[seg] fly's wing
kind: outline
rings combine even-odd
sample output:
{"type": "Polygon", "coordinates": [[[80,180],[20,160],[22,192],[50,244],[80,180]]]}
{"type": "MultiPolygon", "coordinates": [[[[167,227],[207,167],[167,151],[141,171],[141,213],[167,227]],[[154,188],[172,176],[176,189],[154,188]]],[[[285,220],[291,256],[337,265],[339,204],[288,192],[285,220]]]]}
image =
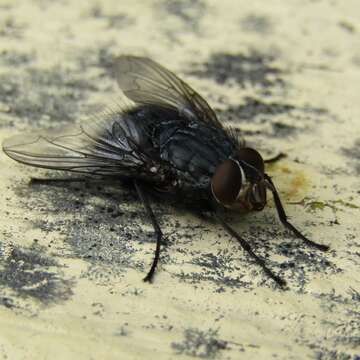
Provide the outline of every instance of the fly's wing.
{"type": "Polygon", "coordinates": [[[47,134],[19,135],[3,141],[3,150],[8,156],[17,161],[34,167],[70,171],[80,173],[109,176],[142,177],[140,176],[154,175],[150,170],[155,161],[143,150],[146,139],[131,118],[126,118],[120,113],[114,113],[109,116],[95,119],[79,126],[74,130],[61,134],[47,134]]]}
{"type": "Polygon", "coordinates": [[[206,101],[193,89],[173,73],[157,63],[148,58],[132,56],[122,56],[117,59],[115,66],[115,71],[118,83],[120,87],[126,96],[133,101],[140,104],[155,105],[178,110],[180,114],[189,119],[197,119],[211,124],[214,126],[222,128],[222,126],[215,114],[206,101]]]}

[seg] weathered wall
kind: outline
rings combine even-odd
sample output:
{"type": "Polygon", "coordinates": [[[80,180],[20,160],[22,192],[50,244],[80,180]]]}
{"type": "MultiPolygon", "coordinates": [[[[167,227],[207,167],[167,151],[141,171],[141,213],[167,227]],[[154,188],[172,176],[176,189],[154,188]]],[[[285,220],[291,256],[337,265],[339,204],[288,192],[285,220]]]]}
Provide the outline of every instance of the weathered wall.
{"type": "Polygon", "coordinates": [[[359,239],[360,111],[360,1],[200,1],[161,0],[152,2],[112,1],[23,0],[0,2],[0,141],[19,132],[61,127],[78,122],[107,104],[115,104],[118,90],[111,74],[111,64],[117,54],[149,55],[178,73],[203,95],[227,124],[241,128],[246,139],[265,155],[286,152],[289,157],[267,169],[278,185],[291,220],[314,241],[330,245],[331,251],[325,254],[307,247],[279,226],[272,200],[264,211],[242,217],[229,214],[228,221],[250,242],[257,253],[265,258],[271,268],[288,280],[289,288],[286,292],[277,288],[220,227],[185,211],[163,204],[154,204],[169,245],[161,253],[161,266],[152,286],[141,281],[151,262],[155,239],[142,207],[135,195],[114,184],[28,186],[30,176],[44,174],[16,163],[0,153],[0,358],[9,359],[180,359],[191,356],[213,359],[360,359],[360,243],[359,239]]]}

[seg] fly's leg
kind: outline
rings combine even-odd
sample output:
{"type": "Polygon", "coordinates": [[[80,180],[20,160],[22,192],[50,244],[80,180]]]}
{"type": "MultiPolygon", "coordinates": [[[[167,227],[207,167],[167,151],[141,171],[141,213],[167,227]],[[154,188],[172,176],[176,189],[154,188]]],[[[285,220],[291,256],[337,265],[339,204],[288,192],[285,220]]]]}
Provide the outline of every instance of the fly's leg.
{"type": "Polygon", "coordinates": [[[280,287],[285,288],[286,286],[286,281],[271,271],[266,265],[263,259],[262,259],[255,254],[251,248],[248,242],[241,237],[240,236],[237,232],[228,225],[219,215],[215,213],[215,217],[227,232],[237,240],[245,251],[249,254],[271,279],[273,279],[280,287]]]}
{"type": "Polygon", "coordinates": [[[287,217],[279,196],[277,191],[271,179],[268,175],[265,174],[265,178],[270,186],[271,187],[269,187],[273,195],[274,200],[277,212],[280,220],[285,227],[290,230],[298,237],[304,241],[307,245],[314,247],[320,250],[325,251],[329,250],[329,246],[321,244],[319,244],[310,240],[300,233],[287,219],[287,217]]]}
{"type": "Polygon", "coordinates": [[[139,197],[142,202],[151,221],[154,229],[154,231],[157,237],[156,247],[153,262],[150,269],[148,273],[143,280],[146,282],[152,282],[155,271],[159,260],[161,244],[163,237],[163,235],[160,227],[150,205],[150,203],[143,189],[137,180],[133,182],[137,191],[139,197]]]}
{"type": "Polygon", "coordinates": [[[287,155],[284,153],[279,153],[279,154],[271,158],[267,159],[264,160],[264,163],[274,163],[286,157],[287,155]]]}
{"type": "Polygon", "coordinates": [[[82,178],[31,178],[30,181],[30,185],[41,184],[46,184],[44,185],[52,184],[63,183],[80,182],[84,182],[88,180],[88,179],[84,177],[82,178]]]}

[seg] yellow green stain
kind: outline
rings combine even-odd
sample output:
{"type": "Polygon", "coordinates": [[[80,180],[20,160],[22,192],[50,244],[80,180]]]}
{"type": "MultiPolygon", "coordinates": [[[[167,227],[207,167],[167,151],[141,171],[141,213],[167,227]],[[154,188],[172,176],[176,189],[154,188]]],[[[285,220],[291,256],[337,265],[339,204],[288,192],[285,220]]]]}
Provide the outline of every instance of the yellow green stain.
{"type": "Polygon", "coordinates": [[[310,212],[314,212],[320,210],[324,210],[326,207],[331,209],[335,212],[339,210],[343,210],[342,208],[360,209],[360,206],[350,202],[339,199],[338,200],[334,200],[320,201],[314,200],[308,197],[304,197],[301,201],[295,202],[290,202],[290,204],[294,204],[301,205],[305,207],[306,211],[310,212]]]}

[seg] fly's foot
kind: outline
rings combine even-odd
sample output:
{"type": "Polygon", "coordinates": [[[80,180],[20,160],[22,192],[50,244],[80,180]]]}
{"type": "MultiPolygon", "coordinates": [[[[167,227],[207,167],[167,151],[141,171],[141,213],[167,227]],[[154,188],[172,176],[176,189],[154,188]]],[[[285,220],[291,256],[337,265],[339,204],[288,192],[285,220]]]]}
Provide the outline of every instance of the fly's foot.
{"type": "Polygon", "coordinates": [[[143,278],[143,281],[151,284],[152,282],[153,284],[153,279],[155,271],[155,267],[154,269],[152,268],[151,268],[147,275],[143,278]]]}
{"type": "Polygon", "coordinates": [[[271,158],[267,159],[264,160],[264,163],[274,163],[288,156],[284,153],[279,153],[279,154],[271,158]]]}

